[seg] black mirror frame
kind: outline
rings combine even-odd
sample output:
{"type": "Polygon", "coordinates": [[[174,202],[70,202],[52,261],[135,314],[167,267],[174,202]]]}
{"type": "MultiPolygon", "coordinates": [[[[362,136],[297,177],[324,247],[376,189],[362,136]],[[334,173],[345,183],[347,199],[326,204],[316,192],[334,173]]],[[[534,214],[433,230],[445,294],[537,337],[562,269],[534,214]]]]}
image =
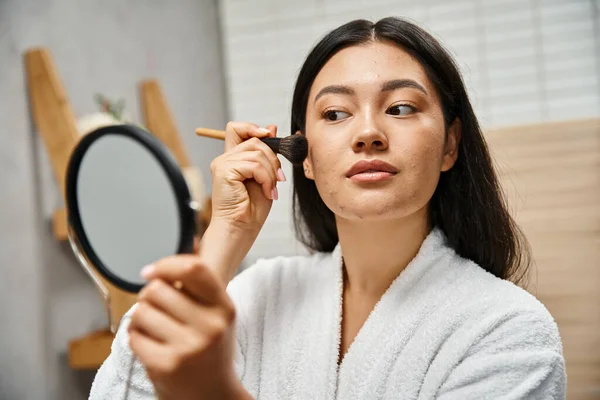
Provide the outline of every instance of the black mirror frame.
{"type": "Polygon", "coordinates": [[[83,228],[77,198],[77,179],[81,163],[90,146],[97,140],[107,135],[121,135],[134,140],[149,150],[162,167],[172,185],[176,198],[179,210],[180,224],[180,237],[177,254],[192,253],[194,248],[194,238],[196,233],[195,218],[195,212],[189,188],[181,171],[175,159],[164,145],[148,131],[133,125],[124,124],[101,127],[83,136],[73,150],[67,167],[65,191],[66,205],[69,225],[78,242],[78,248],[97,271],[109,281],[118,287],[129,292],[138,293],[145,285],[126,281],[117,276],[103,263],[90,244],[83,228]]]}

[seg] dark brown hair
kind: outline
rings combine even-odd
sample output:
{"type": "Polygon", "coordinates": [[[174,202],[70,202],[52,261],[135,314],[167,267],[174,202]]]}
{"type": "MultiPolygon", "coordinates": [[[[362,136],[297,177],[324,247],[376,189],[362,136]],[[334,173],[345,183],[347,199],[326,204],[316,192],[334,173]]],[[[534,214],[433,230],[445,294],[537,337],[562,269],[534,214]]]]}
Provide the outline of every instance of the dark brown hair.
{"type": "MultiPolygon", "coordinates": [[[[375,23],[365,20],[356,20],[343,25],[323,37],[309,54],[299,73],[294,92],[291,116],[291,132],[305,132],[306,115],[308,96],[315,77],[330,58],[344,48],[376,41],[383,41],[395,44],[415,58],[425,70],[440,98],[446,129],[457,119],[461,120],[462,127],[458,158],[454,166],[449,171],[441,173],[440,179],[429,205],[430,223],[443,231],[447,237],[449,245],[462,257],[472,260],[484,269],[498,277],[519,283],[525,279],[529,264],[529,247],[524,237],[508,211],[487,146],[471,104],[458,68],[450,55],[435,38],[411,22],[398,18],[389,17],[375,23]]],[[[306,178],[301,165],[293,169],[294,194],[293,205],[296,233],[300,241],[314,251],[331,252],[338,242],[335,217],[320,197],[314,181],[306,178]]]]}

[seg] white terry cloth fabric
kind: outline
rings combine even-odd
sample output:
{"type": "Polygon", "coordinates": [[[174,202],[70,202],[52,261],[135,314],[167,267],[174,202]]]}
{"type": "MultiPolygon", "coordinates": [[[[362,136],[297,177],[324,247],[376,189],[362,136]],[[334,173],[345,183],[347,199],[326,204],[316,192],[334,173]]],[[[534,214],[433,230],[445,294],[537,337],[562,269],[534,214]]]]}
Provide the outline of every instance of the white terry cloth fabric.
{"type": "MultiPolygon", "coordinates": [[[[497,278],[470,261],[460,258],[446,243],[445,235],[435,228],[426,239],[417,255],[391,285],[375,307],[338,366],[342,303],[342,256],[339,244],[332,253],[320,253],[307,257],[280,257],[259,262],[241,273],[229,284],[228,291],[237,306],[237,335],[235,367],[241,383],[257,399],[565,399],[566,379],[562,346],[556,324],[544,306],[530,294],[509,282],[497,278]]],[[[98,372],[90,396],[90,400],[122,398],[131,353],[127,344],[127,316],[119,330],[110,355],[98,372]]],[[[137,363],[129,399],[150,399],[153,395],[152,388],[141,366],[137,363]]]]}

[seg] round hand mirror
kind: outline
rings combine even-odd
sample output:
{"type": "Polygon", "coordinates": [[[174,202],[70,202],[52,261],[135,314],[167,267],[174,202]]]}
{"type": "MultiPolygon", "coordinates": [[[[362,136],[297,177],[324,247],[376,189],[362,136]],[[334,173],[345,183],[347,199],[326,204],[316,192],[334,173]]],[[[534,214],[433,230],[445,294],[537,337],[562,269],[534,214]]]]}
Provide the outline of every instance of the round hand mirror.
{"type": "Polygon", "coordinates": [[[115,125],[98,129],[84,136],[74,149],[68,165],[66,181],[66,198],[69,227],[69,240],[80,261],[87,268],[93,268],[114,285],[128,292],[139,292],[145,283],[139,272],[144,266],[164,257],[179,253],[192,253],[194,246],[196,205],[192,198],[184,177],[174,158],[163,144],[150,133],[138,127],[130,125],[115,125]]]}

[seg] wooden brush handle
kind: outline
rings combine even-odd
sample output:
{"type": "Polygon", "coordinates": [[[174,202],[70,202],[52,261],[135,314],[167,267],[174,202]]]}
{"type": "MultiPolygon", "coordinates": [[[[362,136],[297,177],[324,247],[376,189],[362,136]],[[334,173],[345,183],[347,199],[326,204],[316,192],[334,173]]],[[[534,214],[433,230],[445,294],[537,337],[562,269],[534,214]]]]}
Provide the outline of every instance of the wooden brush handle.
{"type": "Polygon", "coordinates": [[[217,139],[224,140],[225,138],[225,131],[206,128],[197,128],[195,133],[199,136],[202,136],[217,139]]]}
{"type": "MultiPolygon", "coordinates": [[[[216,139],[225,140],[225,131],[218,130],[206,128],[197,128],[195,133],[199,136],[202,136],[216,139]]],[[[260,138],[260,140],[269,146],[274,153],[279,153],[280,149],[280,143],[282,139],[280,138],[267,137],[263,138],[260,138]]],[[[286,157],[285,153],[283,157],[286,157]]]]}

